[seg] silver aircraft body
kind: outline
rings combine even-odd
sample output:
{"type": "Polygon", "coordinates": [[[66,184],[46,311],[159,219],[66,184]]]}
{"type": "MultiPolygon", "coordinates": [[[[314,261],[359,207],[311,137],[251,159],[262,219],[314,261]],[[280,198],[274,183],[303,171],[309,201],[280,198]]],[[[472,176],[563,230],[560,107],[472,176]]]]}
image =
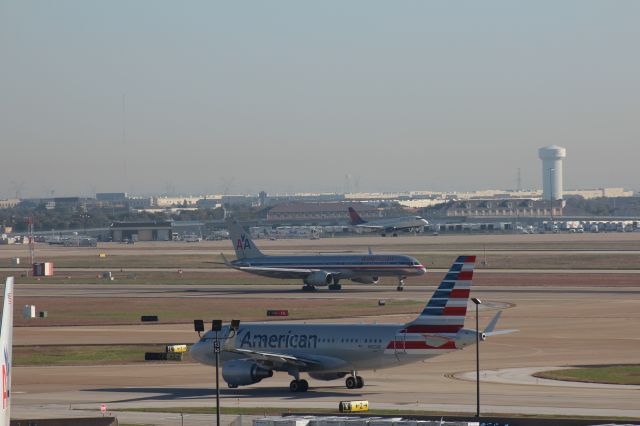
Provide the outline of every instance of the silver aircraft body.
{"type": "Polygon", "coordinates": [[[363,228],[370,231],[380,232],[383,237],[388,233],[390,233],[394,236],[398,236],[398,231],[405,231],[422,232],[428,224],[427,220],[419,216],[407,216],[367,221],[361,218],[361,216],[351,207],[348,208],[351,224],[351,225],[357,228],[363,228]]]}
{"type": "MultiPolygon", "coordinates": [[[[482,334],[473,329],[465,329],[464,324],[473,272],[475,256],[460,256],[454,263],[435,293],[415,320],[405,324],[291,324],[279,322],[263,323],[241,323],[237,330],[231,330],[229,326],[223,327],[218,336],[222,341],[222,376],[231,388],[256,383],[273,375],[274,371],[286,372],[295,378],[290,384],[290,391],[303,392],[308,389],[308,381],[299,378],[301,373],[306,373],[312,378],[318,380],[334,380],[346,377],[345,383],[347,388],[362,388],[365,382],[357,371],[387,368],[405,364],[413,363],[458,350],[494,334],[503,334],[512,330],[494,332],[500,311],[493,319],[482,334]]],[[[190,349],[191,356],[203,364],[215,365],[214,342],[217,332],[209,331],[190,349]]]]}
{"type": "Polygon", "coordinates": [[[10,426],[10,403],[12,394],[11,383],[12,361],[13,314],[13,289],[14,277],[7,277],[4,290],[3,309],[0,330],[0,356],[2,375],[2,404],[0,410],[0,426],[10,426]]]}
{"type": "Polygon", "coordinates": [[[403,289],[404,281],[407,277],[423,275],[427,270],[418,260],[409,256],[394,254],[354,254],[269,256],[265,255],[256,247],[249,234],[233,219],[227,222],[232,243],[236,252],[237,260],[230,262],[225,259],[227,266],[247,272],[268,277],[285,278],[298,278],[303,280],[304,284],[303,290],[313,290],[317,286],[326,286],[331,290],[341,290],[341,285],[339,281],[345,279],[364,284],[376,284],[381,276],[390,276],[397,277],[399,281],[398,288],[399,292],[403,289]]]}

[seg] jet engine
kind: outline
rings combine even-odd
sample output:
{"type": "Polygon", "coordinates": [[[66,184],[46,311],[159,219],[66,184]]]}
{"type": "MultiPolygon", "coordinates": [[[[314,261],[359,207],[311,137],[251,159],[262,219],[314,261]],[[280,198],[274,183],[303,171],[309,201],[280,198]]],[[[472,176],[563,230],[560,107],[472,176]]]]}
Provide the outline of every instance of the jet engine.
{"type": "Polygon", "coordinates": [[[236,386],[247,385],[259,382],[263,379],[273,376],[273,371],[262,367],[255,363],[249,360],[230,360],[232,361],[225,362],[222,369],[222,375],[224,379],[229,385],[234,387],[236,386]]]}
{"type": "Polygon", "coordinates": [[[319,286],[332,285],[334,282],[334,278],[332,274],[324,271],[314,271],[307,276],[304,280],[305,284],[313,286],[319,286]]]}
{"type": "Polygon", "coordinates": [[[474,330],[468,329],[460,329],[456,335],[455,342],[457,348],[459,349],[467,346],[471,344],[476,344],[476,334],[480,334],[479,335],[479,340],[482,341],[486,340],[486,335],[482,332],[478,332],[478,333],[474,330]]]}
{"type": "Polygon", "coordinates": [[[352,278],[351,281],[364,284],[377,284],[379,280],[379,277],[375,276],[371,277],[360,277],[352,278]]]}
{"type": "Polygon", "coordinates": [[[349,373],[345,372],[332,372],[322,373],[316,372],[314,373],[308,373],[311,378],[318,380],[327,381],[339,379],[344,377],[349,373]]]}

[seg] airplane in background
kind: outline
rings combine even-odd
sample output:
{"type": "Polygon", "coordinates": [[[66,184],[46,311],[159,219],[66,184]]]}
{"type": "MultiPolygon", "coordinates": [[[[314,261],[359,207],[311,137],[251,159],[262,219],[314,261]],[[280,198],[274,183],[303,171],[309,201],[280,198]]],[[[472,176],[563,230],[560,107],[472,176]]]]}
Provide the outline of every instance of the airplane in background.
{"type": "Polygon", "coordinates": [[[256,247],[249,234],[241,227],[237,221],[230,219],[227,224],[233,246],[236,252],[237,260],[230,262],[222,255],[225,263],[228,267],[263,276],[281,278],[301,278],[304,283],[303,290],[315,290],[317,286],[327,286],[331,290],[341,290],[340,280],[348,279],[354,282],[366,284],[376,284],[381,276],[393,276],[398,277],[398,291],[403,291],[404,281],[407,277],[423,275],[427,270],[418,260],[409,256],[393,254],[354,254],[269,256],[265,255],[256,247]]]}
{"type": "Polygon", "coordinates": [[[13,318],[13,286],[14,278],[9,276],[6,280],[3,304],[2,319],[0,331],[0,356],[2,372],[2,406],[0,410],[0,426],[10,426],[10,420],[11,381],[12,357],[13,318]]]}
{"type": "Polygon", "coordinates": [[[358,228],[362,228],[373,231],[380,232],[382,236],[386,236],[387,233],[391,233],[394,237],[398,235],[398,231],[405,230],[417,232],[422,232],[424,227],[428,225],[428,221],[419,216],[408,216],[367,221],[361,218],[354,208],[350,207],[348,209],[352,226],[358,228]]]}
{"type": "MultiPolygon", "coordinates": [[[[345,384],[348,389],[363,388],[364,381],[357,371],[379,369],[417,362],[461,349],[493,335],[509,333],[516,330],[493,331],[502,312],[497,313],[483,332],[479,333],[474,329],[463,328],[476,256],[460,256],[455,261],[436,291],[416,319],[405,324],[312,324],[275,322],[267,323],[243,323],[238,325],[237,330],[228,325],[219,332],[223,339],[221,358],[223,363],[222,376],[230,388],[253,384],[273,376],[274,371],[285,371],[294,378],[289,387],[292,392],[306,392],[309,386],[308,381],[300,378],[300,374],[304,372],[314,379],[328,381],[346,377],[345,384]]],[[[190,350],[191,357],[204,364],[215,365],[215,357],[213,340],[217,334],[208,330],[190,350]]]]}

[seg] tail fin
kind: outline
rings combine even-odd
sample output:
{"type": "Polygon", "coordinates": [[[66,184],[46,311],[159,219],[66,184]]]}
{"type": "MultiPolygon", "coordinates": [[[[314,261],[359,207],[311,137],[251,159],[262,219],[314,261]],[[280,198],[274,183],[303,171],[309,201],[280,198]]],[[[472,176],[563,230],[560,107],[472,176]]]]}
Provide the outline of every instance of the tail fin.
{"type": "Polygon", "coordinates": [[[366,223],[366,221],[362,219],[360,215],[357,213],[353,207],[349,207],[348,209],[351,222],[352,225],[357,225],[366,223]]]}
{"type": "Polygon", "coordinates": [[[456,333],[463,328],[466,314],[476,256],[459,256],[451,267],[443,280],[423,310],[415,320],[407,324],[405,333],[456,333]]]}
{"type": "Polygon", "coordinates": [[[0,426],[10,426],[10,408],[11,386],[12,350],[13,322],[13,277],[8,277],[6,280],[3,306],[2,319],[0,331],[0,358],[2,362],[2,403],[0,411],[0,426]]]}
{"type": "Polygon", "coordinates": [[[228,231],[238,259],[260,257],[264,256],[251,240],[250,236],[238,222],[234,219],[228,219],[227,221],[228,231]]]}

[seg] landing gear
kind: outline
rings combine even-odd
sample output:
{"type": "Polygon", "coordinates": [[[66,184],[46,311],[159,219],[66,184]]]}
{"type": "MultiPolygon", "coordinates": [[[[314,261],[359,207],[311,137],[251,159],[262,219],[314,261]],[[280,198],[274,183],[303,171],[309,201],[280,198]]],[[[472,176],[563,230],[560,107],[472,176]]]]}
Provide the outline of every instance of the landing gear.
{"type": "Polygon", "coordinates": [[[393,234],[393,237],[398,237],[398,235],[395,231],[393,234]]]}
{"type": "Polygon", "coordinates": [[[305,392],[307,391],[309,386],[307,381],[303,379],[301,380],[295,380],[295,379],[290,382],[290,391],[293,392],[305,392]]]}
{"type": "Polygon", "coordinates": [[[406,277],[399,277],[399,282],[397,287],[397,291],[402,291],[404,290],[404,286],[405,282],[404,281],[406,277]]]}
{"type": "Polygon", "coordinates": [[[302,286],[302,291],[315,291],[317,290],[315,286],[306,284],[302,286]]]}
{"type": "Polygon", "coordinates": [[[352,389],[361,388],[364,386],[364,381],[361,376],[357,376],[354,371],[354,373],[346,378],[345,383],[345,384],[348,389],[352,389]]]}
{"type": "Polygon", "coordinates": [[[238,388],[238,385],[237,384],[233,384],[229,383],[228,386],[230,389],[234,389],[238,388]]]}
{"type": "Polygon", "coordinates": [[[341,290],[341,285],[337,283],[335,283],[328,286],[329,291],[330,290],[332,290],[336,291],[341,290]]]}

